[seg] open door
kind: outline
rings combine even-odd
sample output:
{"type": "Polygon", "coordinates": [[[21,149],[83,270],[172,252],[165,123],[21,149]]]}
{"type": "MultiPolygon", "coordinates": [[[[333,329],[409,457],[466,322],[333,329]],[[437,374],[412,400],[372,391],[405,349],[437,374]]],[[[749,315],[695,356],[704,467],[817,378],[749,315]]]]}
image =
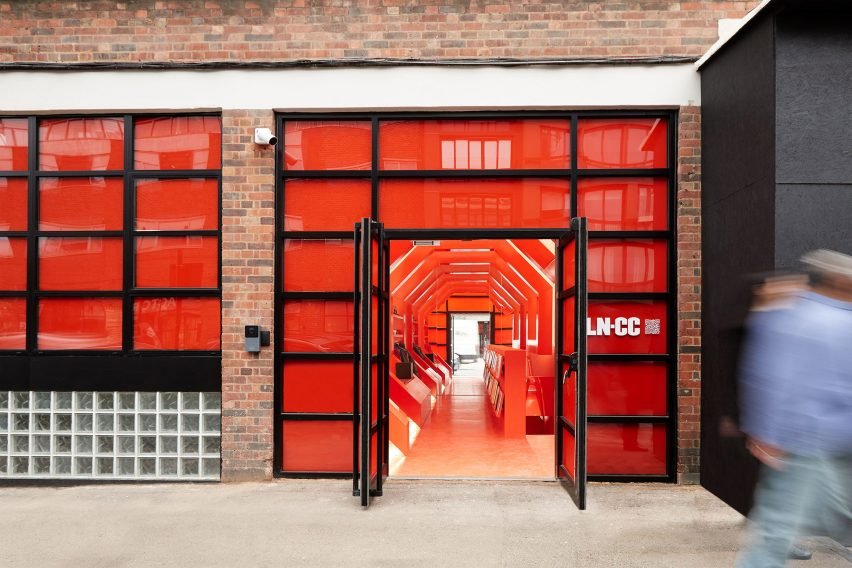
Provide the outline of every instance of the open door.
{"type": "Polygon", "coordinates": [[[586,409],[587,375],[587,280],[586,276],[587,254],[587,223],[585,218],[572,218],[571,231],[559,240],[556,253],[556,378],[556,413],[557,419],[555,439],[557,477],[563,484],[580,510],[586,508],[586,437],[587,415],[586,409]]]}
{"type": "Polygon", "coordinates": [[[361,506],[369,507],[371,497],[381,495],[383,482],[388,474],[388,448],[389,404],[388,400],[389,330],[389,244],[384,237],[381,224],[365,218],[355,228],[355,342],[354,397],[355,405],[353,431],[353,494],[360,497],[361,506]]]}

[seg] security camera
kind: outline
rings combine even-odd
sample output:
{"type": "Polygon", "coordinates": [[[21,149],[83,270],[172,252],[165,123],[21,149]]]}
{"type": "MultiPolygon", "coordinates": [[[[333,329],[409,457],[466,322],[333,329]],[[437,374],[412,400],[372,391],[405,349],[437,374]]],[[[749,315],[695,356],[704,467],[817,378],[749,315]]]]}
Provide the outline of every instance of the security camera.
{"type": "Polygon", "coordinates": [[[264,145],[275,146],[277,143],[277,137],[274,136],[269,128],[255,128],[254,135],[254,142],[259,145],[264,145]]]}

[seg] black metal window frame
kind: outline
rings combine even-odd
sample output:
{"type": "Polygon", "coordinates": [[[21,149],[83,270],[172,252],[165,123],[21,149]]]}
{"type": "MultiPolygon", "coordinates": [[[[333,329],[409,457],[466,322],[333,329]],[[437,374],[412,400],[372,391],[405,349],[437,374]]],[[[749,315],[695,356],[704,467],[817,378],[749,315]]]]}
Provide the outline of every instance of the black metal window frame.
{"type": "MultiPolygon", "coordinates": [[[[621,239],[646,239],[665,240],[667,247],[667,292],[589,292],[589,305],[602,301],[632,301],[664,300],[667,307],[667,354],[589,354],[588,362],[665,362],[667,370],[666,414],[661,416],[635,415],[588,415],[588,424],[631,425],[635,424],[666,425],[666,474],[588,474],[589,481],[646,482],[677,482],[678,433],[677,408],[678,345],[676,220],[678,112],[673,109],[651,110],[393,112],[310,112],[276,113],[276,129],[279,142],[276,151],[276,197],[275,326],[279,330],[283,320],[283,300],[291,299],[351,299],[352,292],[284,292],[282,251],[284,239],[322,240],[327,239],[352,239],[351,231],[284,231],[284,199],[287,179],[358,179],[371,181],[371,219],[381,222],[379,200],[380,182],[385,179],[472,179],[518,178],[563,179],[570,182],[570,215],[578,212],[579,181],[583,179],[626,178],[664,178],[667,182],[667,230],[589,231],[589,243],[621,239]],[[537,119],[562,119],[570,122],[569,168],[560,169],[422,170],[379,170],[379,125],[383,120],[502,120],[537,119]],[[667,119],[667,168],[580,169],[578,165],[578,126],[581,119],[667,119]],[[371,170],[286,170],[282,167],[285,142],[284,124],[288,121],[370,122],[372,135],[371,170]]],[[[282,428],[285,420],[352,420],[352,414],[283,413],[283,360],[288,359],[326,359],[351,360],[353,353],[283,353],[280,333],[275,333],[275,388],[274,474],[278,477],[350,477],[351,473],[337,474],[315,471],[295,472],[282,470],[282,428]]],[[[549,227],[540,229],[384,229],[386,240],[398,240],[465,238],[547,238],[559,229],[549,227]]]]}
{"type": "Polygon", "coordinates": [[[2,178],[23,178],[27,180],[27,231],[0,231],[0,237],[18,237],[27,239],[27,290],[19,292],[0,291],[0,297],[26,297],[26,348],[22,350],[0,350],[0,365],[5,371],[0,377],[0,389],[32,390],[183,391],[221,392],[221,328],[219,350],[133,350],[134,302],[137,298],[217,298],[221,304],[222,276],[222,169],[164,170],[137,170],[135,166],[135,127],[137,120],[154,118],[215,117],[221,121],[221,112],[190,112],[124,113],[105,112],[101,113],[15,116],[5,116],[1,118],[26,118],[28,129],[28,169],[24,171],[0,171],[2,178]],[[122,240],[122,289],[113,291],[95,290],[44,291],[39,288],[39,239],[46,237],[114,238],[122,240]],[[38,307],[40,298],[111,298],[122,299],[122,348],[115,350],[44,350],[38,348],[38,307]],[[39,170],[39,126],[43,119],[121,119],[124,129],[123,152],[124,167],[118,170],[68,171],[39,170]],[[122,207],[123,227],[119,230],[98,230],[48,231],[39,229],[40,179],[120,178],[123,182],[122,207]],[[146,237],[217,237],[217,282],[215,288],[138,288],[135,284],[136,252],[137,238],[146,237]],[[136,230],[136,185],[138,180],[164,180],[168,179],[213,179],[217,181],[217,228],[213,230],[136,230]]]}

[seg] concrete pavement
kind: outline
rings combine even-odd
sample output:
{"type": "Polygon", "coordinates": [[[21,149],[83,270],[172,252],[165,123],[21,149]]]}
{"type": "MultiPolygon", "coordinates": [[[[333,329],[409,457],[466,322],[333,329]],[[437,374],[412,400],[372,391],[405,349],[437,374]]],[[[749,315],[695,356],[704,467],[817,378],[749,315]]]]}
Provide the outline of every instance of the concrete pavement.
{"type": "MultiPolygon", "coordinates": [[[[700,487],[640,484],[590,486],[588,511],[578,512],[568,496],[555,482],[413,481],[391,479],[384,495],[368,510],[362,510],[351,495],[351,481],[280,481],[266,483],[212,484],[93,485],[69,487],[0,487],[0,565],[28,567],[139,567],[143,566],[208,567],[302,566],[451,567],[641,567],[714,568],[731,566],[743,534],[743,518],[700,487]]],[[[794,564],[803,568],[851,568],[840,551],[817,541],[813,561],[794,564]]]]}

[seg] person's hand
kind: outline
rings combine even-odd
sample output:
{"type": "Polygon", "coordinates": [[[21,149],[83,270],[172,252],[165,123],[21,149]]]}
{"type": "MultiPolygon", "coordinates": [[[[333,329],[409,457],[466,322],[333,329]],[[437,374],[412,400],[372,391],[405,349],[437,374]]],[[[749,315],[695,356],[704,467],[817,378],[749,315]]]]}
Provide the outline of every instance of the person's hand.
{"type": "Polygon", "coordinates": [[[747,442],[747,447],[751,454],[763,464],[774,469],[783,469],[784,463],[785,452],[778,448],[761,442],[754,438],[749,438],[747,442]]]}

